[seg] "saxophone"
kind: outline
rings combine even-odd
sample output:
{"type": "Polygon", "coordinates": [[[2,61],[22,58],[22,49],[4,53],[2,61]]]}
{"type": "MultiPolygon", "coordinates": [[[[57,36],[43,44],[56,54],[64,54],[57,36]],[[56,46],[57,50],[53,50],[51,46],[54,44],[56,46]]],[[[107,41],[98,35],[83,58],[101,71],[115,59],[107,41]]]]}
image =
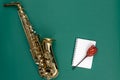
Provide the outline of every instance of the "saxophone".
{"type": "Polygon", "coordinates": [[[21,22],[23,26],[24,31],[26,35],[30,48],[30,51],[35,62],[38,66],[39,73],[41,76],[42,77],[47,79],[48,80],[52,79],[53,78],[57,77],[58,73],[58,70],[56,62],[53,55],[52,44],[53,40],[50,38],[45,38],[41,41],[43,42],[41,43],[38,35],[34,29],[32,27],[26,14],[25,13],[23,8],[21,4],[19,3],[21,2],[11,2],[13,3],[4,4],[5,7],[12,6],[16,6],[18,9],[18,14],[20,18],[21,22]]]}

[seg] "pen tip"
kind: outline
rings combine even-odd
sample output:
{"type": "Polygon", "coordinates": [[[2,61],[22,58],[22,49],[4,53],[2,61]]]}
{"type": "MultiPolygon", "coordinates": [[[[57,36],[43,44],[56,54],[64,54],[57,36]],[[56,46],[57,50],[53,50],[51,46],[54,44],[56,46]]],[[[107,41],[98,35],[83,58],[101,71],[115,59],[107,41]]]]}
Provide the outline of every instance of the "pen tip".
{"type": "Polygon", "coordinates": [[[74,66],[73,65],[72,70],[75,70],[76,66],[74,66]]]}

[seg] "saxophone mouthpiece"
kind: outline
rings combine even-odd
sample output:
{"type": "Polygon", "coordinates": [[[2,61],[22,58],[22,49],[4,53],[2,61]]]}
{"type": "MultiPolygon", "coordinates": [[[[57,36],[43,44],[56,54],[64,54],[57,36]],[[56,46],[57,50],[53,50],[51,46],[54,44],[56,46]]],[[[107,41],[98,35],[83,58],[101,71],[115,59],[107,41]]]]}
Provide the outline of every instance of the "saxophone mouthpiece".
{"type": "Polygon", "coordinates": [[[5,7],[6,7],[9,5],[7,4],[2,5],[5,7]]]}

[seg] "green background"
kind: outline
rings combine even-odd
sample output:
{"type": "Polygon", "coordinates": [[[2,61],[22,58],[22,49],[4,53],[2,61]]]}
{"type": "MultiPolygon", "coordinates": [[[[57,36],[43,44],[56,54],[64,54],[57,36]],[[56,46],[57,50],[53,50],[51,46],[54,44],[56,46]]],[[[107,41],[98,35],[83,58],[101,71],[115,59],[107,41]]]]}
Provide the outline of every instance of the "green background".
{"type": "MultiPolygon", "coordinates": [[[[18,0],[21,1],[29,18],[31,22],[31,23],[35,29],[41,36],[41,38],[46,37],[50,37],[56,40],[53,45],[54,53],[58,66],[59,70],[59,74],[57,78],[54,80],[120,80],[120,22],[120,1],[118,0],[18,0]],[[86,39],[95,40],[97,41],[97,45],[98,49],[97,55],[94,57],[93,66],[91,70],[86,69],[82,68],[77,68],[73,71],[71,66],[73,53],[74,51],[75,40],[77,37],[86,39]]],[[[15,8],[4,8],[2,4],[7,3],[13,1],[17,1],[15,0],[0,0],[0,80],[42,80],[38,73],[37,68],[33,61],[29,50],[29,46],[25,35],[21,24],[17,13],[17,9],[15,8]]]]}

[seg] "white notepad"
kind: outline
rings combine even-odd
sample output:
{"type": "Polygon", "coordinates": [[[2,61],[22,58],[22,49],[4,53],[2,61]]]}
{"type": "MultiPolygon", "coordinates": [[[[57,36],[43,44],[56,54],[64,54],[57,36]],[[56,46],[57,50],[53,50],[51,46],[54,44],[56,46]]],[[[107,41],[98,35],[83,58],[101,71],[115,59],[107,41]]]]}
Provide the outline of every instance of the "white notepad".
{"type": "MultiPolygon", "coordinates": [[[[74,52],[73,60],[72,65],[72,66],[76,66],[86,55],[88,48],[92,45],[96,45],[96,41],[83,39],[77,38],[76,41],[74,52]]],[[[79,67],[91,69],[93,60],[93,56],[89,57],[88,57],[83,60],[77,67],[79,67]]]]}

